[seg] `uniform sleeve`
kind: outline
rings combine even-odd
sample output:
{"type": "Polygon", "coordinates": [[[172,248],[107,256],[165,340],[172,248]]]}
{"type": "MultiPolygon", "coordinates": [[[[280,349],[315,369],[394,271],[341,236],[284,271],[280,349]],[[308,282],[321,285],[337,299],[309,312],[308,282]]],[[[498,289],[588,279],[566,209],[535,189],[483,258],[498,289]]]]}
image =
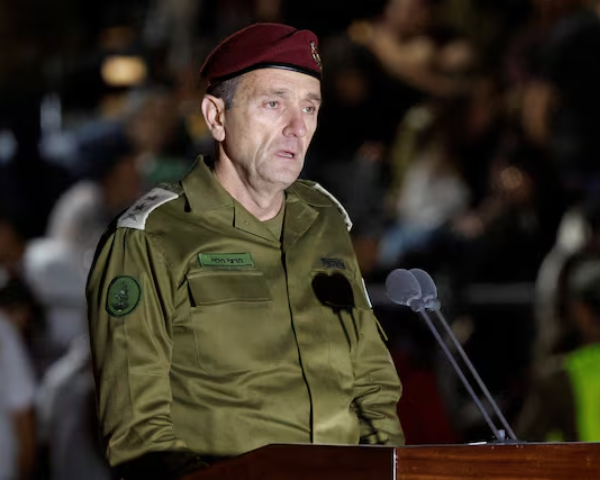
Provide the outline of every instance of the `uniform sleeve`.
{"type": "Polygon", "coordinates": [[[88,280],[87,293],[91,344],[101,432],[106,445],[106,453],[111,466],[118,466],[123,478],[175,478],[204,465],[198,455],[189,450],[184,442],[176,435],[171,416],[172,397],[169,378],[172,347],[171,324],[174,289],[165,260],[157,246],[143,230],[117,228],[115,232],[105,237],[101,242],[88,280]]]}
{"type": "Polygon", "coordinates": [[[395,368],[388,350],[383,341],[379,325],[371,309],[357,309],[359,317],[360,334],[354,368],[355,374],[355,394],[354,405],[361,423],[361,443],[368,444],[395,445],[402,445],[406,442],[397,413],[397,405],[401,395],[402,387],[395,368]]]}

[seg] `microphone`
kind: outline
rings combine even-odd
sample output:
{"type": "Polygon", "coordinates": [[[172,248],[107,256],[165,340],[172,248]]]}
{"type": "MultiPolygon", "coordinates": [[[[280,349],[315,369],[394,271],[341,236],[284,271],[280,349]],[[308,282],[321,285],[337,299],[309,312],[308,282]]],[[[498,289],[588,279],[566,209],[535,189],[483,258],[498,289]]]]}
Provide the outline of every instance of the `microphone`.
{"type": "Polygon", "coordinates": [[[421,289],[423,303],[424,301],[426,310],[436,310],[440,308],[440,303],[437,297],[437,288],[432,278],[424,271],[420,269],[411,269],[409,271],[416,279],[421,289]]]}
{"type": "Polygon", "coordinates": [[[416,279],[421,287],[422,295],[426,310],[434,311],[436,315],[458,352],[497,416],[510,438],[515,441],[519,441],[481,378],[440,310],[441,305],[437,297],[437,289],[433,280],[429,274],[420,269],[411,269],[410,271],[416,279]]]}
{"type": "MultiPolygon", "coordinates": [[[[424,301],[421,287],[416,277],[410,272],[404,269],[396,269],[387,276],[386,283],[386,290],[388,295],[393,302],[397,304],[409,307],[423,318],[466,389],[472,398],[483,417],[496,439],[500,441],[505,441],[505,436],[501,434],[490,417],[488,413],[479,400],[472,387],[454,358],[425,310],[426,306],[426,302],[431,300],[424,301]]],[[[429,291],[428,296],[432,295],[429,291]]]]}
{"type": "Polygon", "coordinates": [[[401,305],[410,307],[414,311],[418,311],[412,307],[420,308],[422,303],[421,301],[422,293],[418,280],[405,269],[396,269],[389,274],[386,280],[386,291],[393,302],[401,305]]]}

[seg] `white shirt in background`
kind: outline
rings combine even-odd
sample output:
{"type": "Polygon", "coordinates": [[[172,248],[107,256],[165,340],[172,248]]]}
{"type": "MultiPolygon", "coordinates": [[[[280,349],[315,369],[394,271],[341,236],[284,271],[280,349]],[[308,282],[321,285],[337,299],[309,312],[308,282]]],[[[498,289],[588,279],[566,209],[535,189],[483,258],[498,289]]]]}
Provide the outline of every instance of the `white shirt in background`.
{"type": "Polygon", "coordinates": [[[0,480],[13,480],[17,478],[18,442],[13,422],[13,415],[32,407],[35,399],[36,387],[32,365],[22,341],[17,332],[7,319],[0,312],[0,480]]]}

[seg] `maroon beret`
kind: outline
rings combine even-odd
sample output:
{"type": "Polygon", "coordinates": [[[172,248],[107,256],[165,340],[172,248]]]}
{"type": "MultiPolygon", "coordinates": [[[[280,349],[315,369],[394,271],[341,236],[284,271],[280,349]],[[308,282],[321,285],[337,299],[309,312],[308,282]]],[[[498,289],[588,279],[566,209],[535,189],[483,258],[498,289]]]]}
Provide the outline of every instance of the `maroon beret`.
{"type": "Polygon", "coordinates": [[[271,23],[256,23],[233,34],[218,45],[207,58],[201,70],[201,74],[211,83],[226,80],[250,71],[262,68],[281,68],[304,73],[320,79],[322,68],[321,61],[318,51],[318,40],[315,34],[308,30],[299,30],[286,25],[271,23]]]}

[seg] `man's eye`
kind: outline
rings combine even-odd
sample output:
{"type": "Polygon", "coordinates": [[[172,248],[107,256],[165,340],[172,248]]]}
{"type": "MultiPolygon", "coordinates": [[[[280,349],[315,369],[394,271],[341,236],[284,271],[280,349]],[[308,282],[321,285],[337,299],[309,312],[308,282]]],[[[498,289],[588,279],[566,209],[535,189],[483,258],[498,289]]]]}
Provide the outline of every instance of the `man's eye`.
{"type": "Polygon", "coordinates": [[[305,107],[303,112],[311,114],[315,112],[316,110],[316,108],[312,106],[308,107],[305,107]]]}
{"type": "Polygon", "coordinates": [[[269,108],[273,109],[278,107],[279,103],[280,102],[274,101],[269,101],[271,102],[267,102],[266,106],[269,108]]]}

